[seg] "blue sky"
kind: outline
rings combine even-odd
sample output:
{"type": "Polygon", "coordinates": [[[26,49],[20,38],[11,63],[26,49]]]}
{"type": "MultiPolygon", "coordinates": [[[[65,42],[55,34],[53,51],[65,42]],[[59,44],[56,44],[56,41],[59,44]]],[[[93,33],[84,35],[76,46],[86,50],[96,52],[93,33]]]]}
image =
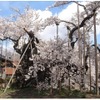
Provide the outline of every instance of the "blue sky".
{"type": "Polygon", "coordinates": [[[99,43],[100,45],[100,34],[98,35],[97,36],[97,43],[99,43]]]}
{"type": "MultiPolygon", "coordinates": [[[[11,9],[11,7],[19,8],[22,12],[27,5],[28,5],[32,8],[37,10],[41,9],[39,10],[44,10],[49,6],[50,6],[55,2],[53,1],[0,1],[0,16],[5,16],[3,17],[10,16],[10,14],[14,13],[11,9]]],[[[56,13],[60,12],[62,9],[66,7],[67,6],[62,6],[62,7],[51,9],[51,10],[53,14],[56,13]]]]}

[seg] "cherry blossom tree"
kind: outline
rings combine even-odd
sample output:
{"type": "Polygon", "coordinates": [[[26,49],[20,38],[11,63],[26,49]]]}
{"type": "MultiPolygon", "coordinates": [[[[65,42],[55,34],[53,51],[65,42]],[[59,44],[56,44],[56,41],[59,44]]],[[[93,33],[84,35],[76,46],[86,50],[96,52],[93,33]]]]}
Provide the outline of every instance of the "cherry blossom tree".
{"type": "Polygon", "coordinates": [[[15,79],[16,77],[15,83],[17,83],[18,87],[34,86],[35,87],[40,90],[43,89],[47,89],[51,88],[51,91],[54,87],[55,88],[60,90],[62,86],[63,87],[69,86],[72,87],[72,83],[73,79],[75,84],[76,83],[80,85],[81,81],[81,73],[85,78],[88,71],[88,60],[86,59],[90,58],[93,60],[95,59],[93,55],[94,53],[93,49],[90,44],[89,37],[89,33],[94,31],[93,30],[92,28],[94,24],[92,20],[93,17],[96,11],[97,15],[98,13],[98,9],[100,5],[100,2],[96,1],[92,2],[87,2],[86,6],[85,4],[84,6],[81,2],[71,1],[56,1],[55,4],[48,8],[58,7],[61,5],[66,5],[72,2],[73,2],[80,6],[85,10],[81,12],[80,12],[79,16],[80,20],[79,24],[76,16],[72,17],[72,19],[67,21],[68,20],[63,20],[56,16],[51,16],[50,18],[46,18],[45,20],[40,17],[38,12],[34,9],[28,8],[25,9],[23,13],[21,13],[19,9],[12,8],[16,13],[8,19],[9,18],[0,18],[0,28],[1,34],[0,36],[1,40],[8,39],[13,40],[11,41],[15,44],[13,46],[15,50],[18,54],[20,54],[21,61],[19,66],[15,73],[15,79]],[[39,40],[36,35],[48,26],[53,25],[57,23],[59,24],[61,23],[63,22],[66,28],[68,36],[67,38],[63,40],[59,36],[53,40],[47,41],[39,40]],[[78,43],[76,42],[80,42],[82,54],[82,57],[84,53],[85,54],[83,58],[81,59],[84,59],[84,65],[83,62],[81,64],[81,60],[78,55],[78,43]],[[78,32],[79,28],[80,30],[81,37],[78,36],[78,32]],[[84,45],[84,43],[86,47],[83,51],[84,45]],[[84,27],[84,32],[83,30],[84,27]],[[84,36],[85,33],[85,38],[84,36]],[[24,40],[26,39],[27,41],[24,40]]]}

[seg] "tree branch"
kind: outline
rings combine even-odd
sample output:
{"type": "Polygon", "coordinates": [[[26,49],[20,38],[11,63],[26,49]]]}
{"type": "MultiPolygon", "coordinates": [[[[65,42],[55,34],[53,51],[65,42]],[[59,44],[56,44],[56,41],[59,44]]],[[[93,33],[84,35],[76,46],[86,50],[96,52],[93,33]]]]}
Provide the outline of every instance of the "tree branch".
{"type": "Polygon", "coordinates": [[[32,31],[28,31],[24,28],[23,28],[25,32],[29,35],[29,37],[34,39],[34,32],[32,31]]]}
{"type": "Polygon", "coordinates": [[[73,40],[72,35],[73,37],[73,33],[79,28],[83,27],[84,26],[86,21],[90,19],[94,16],[94,13],[91,14],[84,18],[80,25],[73,28],[70,32],[69,37],[71,41],[73,40]]]}
{"type": "MultiPolygon", "coordinates": [[[[100,49],[97,45],[97,49],[99,52],[100,54],[100,49]]],[[[95,44],[91,45],[91,47],[94,46],[95,48],[95,44]]]]}
{"type": "Polygon", "coordinates": [[[70,24],[71,24],[76,27],[77,26],[73,23],[68,21],[62,20],[60,20],[60,22],[64,22],[70,24]]]}
{"type": "Polygon", "coordinates": [[[78,4],[78,5],[83,7],[87,15],[88,15],[88,12],[85,6],[81,4],[76,1],[72,1],[77,4],[78,4]]]}
{"type": "Polygon", "coordinates": [[[9,37],[9,38],[14,44],[14,46],[13,46],[17,53],[21,54],[21,50],[17,48],[19,40],[21,37],[21,35],[17,40],[13,39],[9,37]]]}

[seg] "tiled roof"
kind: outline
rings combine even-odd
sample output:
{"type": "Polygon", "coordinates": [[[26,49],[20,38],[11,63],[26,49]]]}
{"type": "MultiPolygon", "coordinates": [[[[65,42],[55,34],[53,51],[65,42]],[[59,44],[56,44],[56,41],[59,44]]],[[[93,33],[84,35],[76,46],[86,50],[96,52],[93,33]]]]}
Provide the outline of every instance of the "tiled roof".
{"type": "Polygon", "coordinates": [[[12,75],[15,70],[15,68],[7,67],[2,69],[5,70],[6,74],[11,75],[12,75]]]}

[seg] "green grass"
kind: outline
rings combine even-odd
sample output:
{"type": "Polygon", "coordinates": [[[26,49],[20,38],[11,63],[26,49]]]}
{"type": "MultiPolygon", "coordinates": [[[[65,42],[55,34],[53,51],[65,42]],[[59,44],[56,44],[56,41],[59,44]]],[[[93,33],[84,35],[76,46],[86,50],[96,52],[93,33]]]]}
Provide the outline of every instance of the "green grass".
{"type": "Polygon", "coordinates": [[[0,94],[3,93],[3,90],[0,89],[0,94]]]}
{"type": "MultiPolygon", "coordinates": [[[[5,94],[4,94],[2,98],[85,98],[85,93],[83,93],[77,90],[72,90],[70,91],[67,89],[62,88],[61,91],[57,90],[58,89],[53,89],[53,92],[51,96],[50,91],[51,90],[43,90],[39,91],[36,89],[31,87],[31,88],[17,89],[10,89],[12,88],[8,89],[7,90],[5,94]]],[[[0,91],[1,94],[3,91],[0,91]]]]}
{"type": "Polygon", "coordinates": [[[4,94],[3,91],[4,93],[4,89],[0,89],[0,99],[3,95],[4,98],[6,94],[7,96],[8,94],[16,91],[15,89],[9,88],[8,88],[4,94]],[[1,95],[2,95],[2,96],[1,97],[1,95]]]}
{"type": "MultiPolygon", "coordinates": [[[[89,92],[81,92],[78,90],[70,90],[70,92],[68,88],[61,88],[61,91],[60,91],[57,89],[53,89],[53,91],[51,95],[50,93],[50,89],[46,90],[43,90],[39,91],[35,88],[31,87],[27,87],[27,88],[20,89],[16,89],[12,88],[7,89],[6,93],[2,95],[2,98],[100,98],[100,94],[99,96],[95,96],[97,95],[93,92],[95,91],[89,92]]],[[[2,94],[4,90],[2,89],[0,89],[0,94],[2,94]]],[[[1,99],[1,95],[0,97],[1,99]]]]}

